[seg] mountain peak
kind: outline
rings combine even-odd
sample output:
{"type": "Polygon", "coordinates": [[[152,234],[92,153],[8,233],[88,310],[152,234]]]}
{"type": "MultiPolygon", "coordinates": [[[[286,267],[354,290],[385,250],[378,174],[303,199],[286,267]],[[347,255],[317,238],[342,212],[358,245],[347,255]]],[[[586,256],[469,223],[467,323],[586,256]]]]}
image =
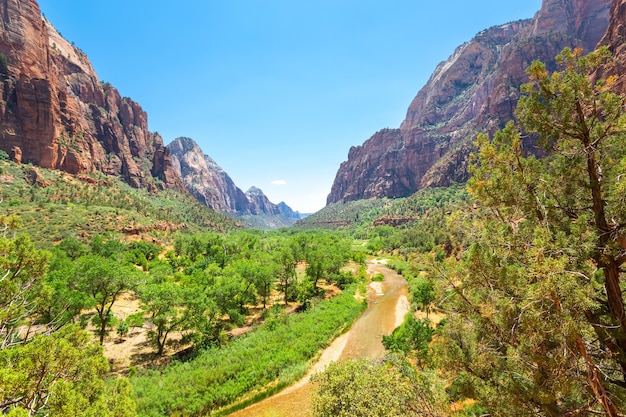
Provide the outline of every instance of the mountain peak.
{"type": "Polygon", "coordinates": [[[471,40],[458,47],[447,61],[440,63],[424,87],[419,91],[407,110],[406,118],[398,129],[385,129],[378,132],[360,146],[350,148],[347,160],[339,168],[326,203],[364,199],[375,197],[405,197],[426,186],[444,186],[467,180],[467,162],[476,134],[482,131],[492,131],[513,119],[513,112],[519,96],[519,86],[529,79],[525,70],[535,60],[545,61],[550,68],[555,66],[554,58],[565,47],[582,47],[587,51],[592,50],[607,29],[611,0],[544,0],[541,10],[532,19],[522,20],[492,27],[479,33],[471,40]]]}
{"type": "Polygon", "coordinates": [[[261,189],[254,186],[252,186],[246,191],[246,195],[251,196],[264,196],[264,194],[262,190],[261,189]]]}
{"type": "Polygon", "coordinates": [[[7,64],[1,75],[0,92],[2,99],[0,106],[0,148],[6,152],[17,162],[29,162],[46,168],[62,170],[74,174],[100,171],[106,174],[123,177],[126,182],[137,188],[165,187],[183,190],[182,183],[173,170],[169,156],[159,135],[148,130],[147,115],[139,105],[130,99],[121,97],[115,88],[107,84],[101,84],[86,55],[62,37],[43,16],[35,0],[6,0],[0,10],[0,16],[4,23],[0,31],[0,52],[7,64]]]}
{"type": "MultiPolygon", "coordinates": [[[[182,137],[176,139],[168,146],[174,168],[181,176],[186,189],[200,201],[214,210],[238,216],[279,216],[284,218],[287,223],[296,221],[300,218],[290,207],[283,203],[277,205],[271,202],[261,189],[253,186],[245,193],[235,185],[232,179],[215,161],[205,154],[193,139],[182,137]]],[[[280,226],[286,226],[285,222],[276,222],[280,226]]]]}

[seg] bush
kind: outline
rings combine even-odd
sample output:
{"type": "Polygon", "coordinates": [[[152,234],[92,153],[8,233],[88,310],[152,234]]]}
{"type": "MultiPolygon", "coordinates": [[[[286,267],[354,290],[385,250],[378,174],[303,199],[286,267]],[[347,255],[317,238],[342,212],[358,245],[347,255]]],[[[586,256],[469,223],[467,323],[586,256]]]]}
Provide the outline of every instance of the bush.
{"type": "Polygon", "coordinates": [[[318,384],[313,397],[313,417],[351,416],[356,417],[383,416],[395,417],[416,416],[427,417],[444,416],[439,410],[442,406],[436,402],[439,396],[434,393],[435,389],[427,374],[417,375],[407,364],[396,358],[388,358],[382,361],[372,362],[363,359],[354,361],[332,362],[324,372],[313,377],[318,384]]]}
{"type": "Polygon", "coordinates": [[[372,276],[371,280],[374,282],[382,282],[384,279],[384,275],[381,273],[376,273],[376,274],[372,276]]]}

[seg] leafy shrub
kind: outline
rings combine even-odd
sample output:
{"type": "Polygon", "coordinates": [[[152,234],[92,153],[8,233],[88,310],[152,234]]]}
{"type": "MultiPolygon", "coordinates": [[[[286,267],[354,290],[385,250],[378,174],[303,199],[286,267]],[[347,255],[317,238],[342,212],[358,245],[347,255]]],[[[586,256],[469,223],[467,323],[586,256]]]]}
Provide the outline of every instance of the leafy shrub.
{"type": "Polygon", "coordinates": [[[374,282],[382,282],[384,279],[384,275],[381,273],[376,273],[376,274],[372,276],[371,280],[374,282]]]}

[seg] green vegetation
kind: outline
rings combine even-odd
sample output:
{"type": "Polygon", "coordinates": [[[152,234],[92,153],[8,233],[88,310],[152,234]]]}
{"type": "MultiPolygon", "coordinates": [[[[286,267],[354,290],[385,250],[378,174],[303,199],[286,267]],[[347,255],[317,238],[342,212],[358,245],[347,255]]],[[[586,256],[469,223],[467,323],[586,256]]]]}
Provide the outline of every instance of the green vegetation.
{"type": "Polygon", "coordinates": [[[301,220],[296,224],[296,228],[313,228],[348,229],[356,238],[365,236],[369,229],[377,225],[400,226],[404,225],[409,226],[429,218],[433,213],[438,214],[440,209],[454,203],[467,200],[468,196],[463,186],[453,186],[446,188],[429,188],[423,189],[408,197],[392,199],[386,198],[361,200],[335,203],[328,206],[306,218],[301,220]]]}
{"type": "MultiPolygon", "coordinates": [[[[182,393],[171,389],[176,400],[202,411],[226,405],[246,395],[270,393],[304,375],[311,359],[359,314],[363,305],[354,298],[353,274],[341,270],[352,257],[350,241],[333,232],[268,232],[239,230],[232,221],[206,210],[191,215],[179,202],[160,192],[153,196],[100,176],[76,178],[67,175],[4,162],[4,179],[14,181],[2,190],[9,202],[2,205],[10,214],[1,217],[5,236],[25,222],[34,221],[36,244],[25,234],[10,238],[0,237],[0,266],[5,273],[0,281],[0,412],[21,416],[27,410],[38,415],[80,415],[135,416],[135,400],[139,400],[142,415],[162,406],[151,391],[159,386],[146,370],[132,380],[140,388],[136,395],[127,379],[108,379],[109,366],[99,345],[105,343],[115,328],[118,338],[123,338],[133,329],[149,324],[148,338],[156,357],[173,353],[167,349],[174,333],[181,348],[186,348],[188,361],[160,369],[174,388],[179,370],[191,366],[203,371],[217,354],[225,358],[200,379],[208,384],[215,376],[214,385],[199,385],[182,393]],[[114,315],[118,299],[125,292],[139,299],[141,310],[125,318],[114,315]],[[251,311],[266,322],[243,337],[229,341],[226,331],[252,320],[251,311]],[[158,225],[174,220],[184,223],[185,233],[159,229],[158,225]],[[120,229],[120,221],[127,221],[133,215],[132,235],[149,241],[123,239],[128,225],[120,229]],[[99,224],[102,213],[116,213],[109,230],[99,224]],[[327,287],[347,289],[341,295],[325,301],[327,287]],[[46,240],[43,236],[50,225],[64,229],[46,240]],[[219,222],[207,224],[214,230],[191,234],[213,219],[219,222]],[[244,355],[248,361],[233,367],[233,360],[244,355]],[[171,210],[161,211],[169,201],[171,210]],[[145,393],[152,404],[146,405],[145,393]],[[81,231],[83,221],[88,228],[81,231]]],[[[138,369],[132,368],[128,374],[135,375],[138,369]]]]}
{"type": "Polygon", "coordinates": [[[37,336],[27,344],[0,350],[0,410],[10,416],[34,415],[59,416],[95,416],[128,417],[135,416],[135,404],[130,397],[131,389],[126,380],[120,379],[104,381],[109,366],[98,345],[94,344],[87,333],[71,325],[49,336],[37,336]]]}
{"type": "MultiPolygon", "coordinates": [[[[588,56],[566,49],[557,57],[561,69],[551,74],[540,61],[529,67],[530,83],[524,86],[516,114],[518,123],[510,123],[491,138],[480,134],[467,188],[469,195],[429,211],[421,221],[390,228],[370,225],[364,234],[369,252],[384,251],[400,255],[389,263],[408,279],[413,307],[423,310],[418,314],[408,314],[403,325],[383,340],[387,348],[407,357],[423,372],[436,372],[442,383],[427,385],[433,397],[444,396],[452,406],[451,414],[461,416],[504,416],[623,415],[626,408],[626,332],[624,293],[626,187],[623,179],[626,168],[626,131],[625,98],[611,93],[614,79],[590,81],[589,74],[598,74],[598,69],[611,59],[606,49],[602,48],[588,56]],[[534,157],[523,144],[528,136],[534,136],[542,148],[542,158],[534,157]]],[[[352,380],[366,380],[367,371],[352,371],[357,365],[343,365],[346,370],[331,369],[322,377],[331,380],[316,396],[316,415],[339,415],[348,408],[350,415],[362,415],[355,408],[366,393],[352,380]]],[[[384,393],[388,384],[399,390],[408,382],[390,381],[376,387],[384,393]]]]}
{"type": "Polygon", "coordinates": [[[260,328],[248,335],[235,339],[224,347],[215,347],[201,352],[192,361],[176,363],[162,370],[148,372],[131,379],[135,389],[139,414],[143,416],[182,415],[203,415],[246,397],[263,391],[268,384],[277,384],[283,388],[303,376],[312,358],[335,336],[346,330],[364,307],[363,303],[355,300],[353,286],[340,295],[330,300],[320,302],[303,313],[293,316],[272,312],[260,328]]]}
{"type": "Polygon", "coordinates": [[[44,282],[49,257],[49,253],[35,249],[28,236],[5,237],[19,222],[15,216],[1,216],[0,221],[5,231],[0,237],[0,267],[2,277],[0,281],[0,412],[13,416],[33,415],[76,416],[89,416],[96,415],[116,417],[135,416],[135,405],[130,397],[131,389],[125,380],[105,380],[109,367],[99,345],[93,342],[88,333],[71,325],[61,326],[57,318],[43,314],[45,304],[52,304],[51,289],[44,282]],[[38,331],[32,328],[38,326],[38,331]]]}
{"type": "Polygon", "coordinates": [[[401,359],[390,357],[383,361],[371,362],[365,359],[333,363],[321,374],[316,375],[314,379],[318,384],[313,400],[313,417],[359,417],[380,416],[399,417],[420,416],[429,417],[444,416],[446,407],[441,398],[434,397],[432,393],[438,391],[432,386],[436,380],[432,374],[424,372],[419,374],[406,362],[401,359]]]}
{"type": "Polygon", "coordinates": [[[459,262],[447,262],[439,272],[449,296],[443,306],[453,313],[440,339],[439,366],[447,370],[457,394],[475,397],[494,415],[564,415],[581,414],[621,415],[626,406],[626,324],[624,320],[623,243],[626,219],[623,176],[626,165],[626,123],[623,98],[609,92],[612,79],[593,84],[587,77],[609,58],[605,48],[584,57],[577,51],[565,50],[558,57],[562,70],[551,75],[539,61],[529,68],[531,82],[524,86],[517,113],[520,125],[510,123],[490,141],[484,134],[477,141],[479,147],[468,188],[481,204],[481,209],[459,215],[461,231],[472,243],[459,262]],[[521,139],[522,132],[539,135],[541,144],[550,154],[541,160],[525,154],[521,139]]]}
{"type": "Polygon", "coordinates": [[[150,192],[133,188],[119,180],[98,173],[76,177],[57,171],[52,171],[30,165],[18,165],[12,162],[0,160],[1,175],[0,184],[4,201],[3,210],[6,214],[18,214],[22,220],[22,231],[30,236],[35,243],[51,247],[50,243],[57,242],[70,237],[88,239],[96,235],[114,233],[120,236],[141,236],[158,241],[168,241],[176,230],[192,232],[209,229],[223,232],[240,228],[236,220],[210,210],[189,195],[167,190],[150,192]]]}

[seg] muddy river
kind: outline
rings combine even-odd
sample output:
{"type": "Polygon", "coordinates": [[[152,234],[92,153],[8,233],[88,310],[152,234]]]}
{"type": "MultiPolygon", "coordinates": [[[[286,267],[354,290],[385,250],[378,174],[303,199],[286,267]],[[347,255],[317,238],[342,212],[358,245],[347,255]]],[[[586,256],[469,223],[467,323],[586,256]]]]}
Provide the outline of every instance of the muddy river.
{"type": "Polygon", "coordinates": [[[234,417],[295,417],[310,416],[309,410],[311,401],[311,384],[308,382],[311,374],[322,370],[332,361],[357,358],[376,358],[383,355],[382,335],[387,335],[400,325],[405,314],[409,309],[407,294],[407,284],[403,277],[379,262],[375,261],[368,265],[369,274],[382,273],[385,277],[382,283],[372,282],[368,288],[368,307],[364,312],[355,322],[349,331],[335,340],[323,353],[308,375],[296,384],[267,399],[229,416],[234,417]]]}

